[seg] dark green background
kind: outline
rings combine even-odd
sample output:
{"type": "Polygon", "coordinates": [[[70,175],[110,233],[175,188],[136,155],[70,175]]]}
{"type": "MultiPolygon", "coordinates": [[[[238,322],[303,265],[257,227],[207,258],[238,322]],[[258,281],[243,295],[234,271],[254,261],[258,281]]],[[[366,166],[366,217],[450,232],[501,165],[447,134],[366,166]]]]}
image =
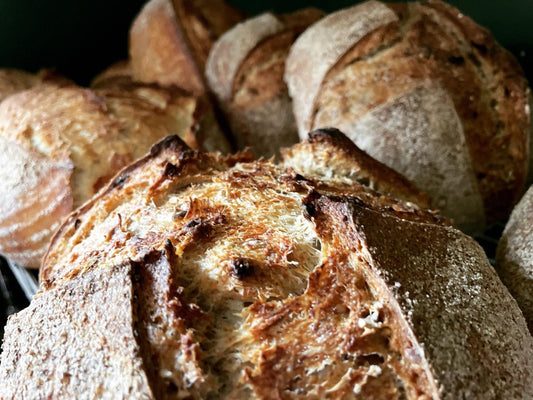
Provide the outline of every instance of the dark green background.
{"type": "MultiPolygon", "coordinates": [[[[127,56],[127,33],[130,23],[143,4],[144,0],[121,1],[115,0],[74,1],[58,0],[0,0],[0,67],[14,67],[34,71],[42,67],[54,67],[59,72],[83,84],[87,83],[92,77],[111,63],[127,56]]],[[[499,42],[515,54],[523,66],[529,78],[533,80],[533,0],[484,1],[478,0],[457,0],[451,2],[482,25],[490,29],[499,42]]],[[[251,15],[267,10],[284,12],[311,5],[330,11],[355,4],[355,1],[341,0],[326,2],[308,0],[286,1],[258,1],[230,0],[230,3],[244,10],[251,15]]]]}

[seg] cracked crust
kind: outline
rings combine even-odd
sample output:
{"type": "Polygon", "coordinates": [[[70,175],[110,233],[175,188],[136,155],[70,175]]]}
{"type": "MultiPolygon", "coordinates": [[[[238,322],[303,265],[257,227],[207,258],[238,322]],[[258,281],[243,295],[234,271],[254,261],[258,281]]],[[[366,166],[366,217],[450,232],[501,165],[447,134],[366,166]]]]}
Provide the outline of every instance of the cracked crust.
{"type": "Polygon", "coordinates": [[[277,15],[266,13],[242,22],[227,32],[216,42],[211,51],[206,66],[206,77],[210,87],[217,97],[228,118],[239,148],[250,146],[255,155],[268,157],[278,154],[280,148],[294,144],[299,141],[290,98],[283,78],[286,57],[293,42],[306,27],[315,22],[323,16],[323,12],[310,8],[286,15],[277,15]]]}
{"type": "Polygon", "coordinates": [[[163,89],[157,86],[107,80],[107,88],[91,90],[73,86],[61,88],[43,85],[11,96],[0,104],[0,159],[5,167],[0,172],[0,251],[10,259],[28,267],[38,268],[48,242],[55,230],[68,213],[86,201],[123,167],[145,154],[151,145],[171,133],[178,133],[193,148],[201,147],[212,150],[221,148],[220,144],[227,144],[221,132],[197,132],[197,124],[202,125],[209,116],[205,115],[206,105],[183,91],[173,88],[163,89]]]}
{"type": "Polygon", "coordinates": [[[295,43],[288,58],[286,77],[301,138],[310,130],[326,126],[335,126],[344,131],[361,148],[374,157],[402,173],[428,193],[436,206],[466,231],[475,232],[483,228],[485,220],[492,221],[505,218],[522,192],[527,172],[529,129],[528,85],[516,60],[495,42],[488,32],[451,6],[436,0],[403,4],[387,4],[371,1],[330,15],[306,31],[295,43]],[[458,120],[452,135],[434,149],[435,143],[425,141],[436,131],[443,130],[430,117],[443,114],[441,120],[458,120]],[[451,194],[450,187],[463,189],[460,201],[446,196],[446,192],[435,192],[439,187],[451,194]],[[395,154],[396,147],[387,142],[394,141],[401,145],[404,137],[402,155],[395,154]],[[429,169],[418,161],[426,157],[431,164],[429,169]],[[420,97],[420,90],[427,90],[427,95],[420,97]],[[426,109],[420,107],[420,102],[427,103],[426,109]],[[418,106],[409,108],[413,101],[418,106]],[[458,148],[456,142],[465,143],[458,148]]]}
{"type": "Polygon", "coordinates": [[[112,395],[135,382],[145,382],[155,398],[229,398],[233,399],[276,398],[308,399],[331,398],[519,399],[532,394],[533,343],[519,309],[495,274],[479,246],[470,237],[436,222],[433,214],[386,197],[354,182],[350,193],[330,182],[321,183],[266,161],[252,161],[244,154],[229,157],[192,151],[176,137],[170,137],[153,147],[149,155],[123,170],[106,189],[70,216],[53,240],[42,269],[40,292],[30,308],[9,319],[0,369],[2,397],[9,398],[34,387],[60,398],[71,394],[71,382],[80,382],[87,397],[112,395]],[[68,306],[65,315],[43,340],[31,340],[50,331],[38,322],[68,306]],[[75,350],[86,342],[103,343],[101,349],[88,354],[75,350]],[[106,308],[105,317],[92,324],[93,307],[106,308]],[[89,361],[101,377],[80,373],[89,361]],[[47,380],[42,390],[40,377],[46,368],[47,380]],[[54,332],[64,327],[66,339],[54,332]],[[129,363],[122,369],[113,368],[122,361],[129,363]],[[112,307],[115,292],[120,300],[112,307]],[[83,332],[78,344],[77,328],[83,332]],[[38,361],[46,355],[47,365],[38,361]],[[69,373],[69,381],[59,379],[69,373]],[[110,318],[114,328],[106,326],[110,318]]]}

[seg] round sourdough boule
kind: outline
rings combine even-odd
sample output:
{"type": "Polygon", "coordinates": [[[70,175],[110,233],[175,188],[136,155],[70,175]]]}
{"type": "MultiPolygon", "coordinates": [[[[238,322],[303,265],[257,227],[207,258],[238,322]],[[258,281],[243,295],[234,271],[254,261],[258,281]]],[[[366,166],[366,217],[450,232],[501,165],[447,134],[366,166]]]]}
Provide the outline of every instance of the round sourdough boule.
{"type": "Polygon", "coordinates": [[[101,188],[120,169],[145,154],[152,144],[172,133],[177,133],[193,148],[228,150],[228,145],[220,131],[211,133],[216,137],[208,137],[202,132],[197,132],[198,126],[204,124],[206,105],[203,101],[175,88],[163,89],[154,85],[108,82],[108,87],[92,90],[72,86],[63,88],[42,85],[9,97],[0,104],[0,176],[0,253],[24,266],[38,268],[51,235],[62,221],[72,210],[82,204],[101,188]]]}
{"type": "Polygon", "coordinates": [[[492,38],[488,32],[452,6],[438,0],[389,4],[371,1],[331,14],[311,26],[296,41],[287,60],[285,77],[293,103],[296,120],[302,139],[309,131],[326,126],[334,126],[342,130],[362,149],[378,160],[399,171],[430,195],[434,205],[466,232],[474,233],[483,229],[485,222],[505,219],[523,192],[527,171],[530,116],[528,101],[529,87],[518,62],[492,38]]]}
{"type": "Polygon", "coordinates": [[[252,161],[243,154],[229,157],[192,151],[174,136],[153,147],[149,155],[126,168],[98,195],[71,214],[52,241],[41,270],[41,289],[28,308],[8,320],[0,369],[0,398],[43,398],[110,397],[185,399],[323,399],[521,399],[533,396],[533,341],[518,307],[473,239],[440,223],[433,213],[379,194],[358,184],[337,187],[334,178],[324,183],[266,161],[252,161]]]}
{"type": "Polygon", "coordinates": [[[496,268],[501,278],[517,301],[527,321],[530,332],[533,332],[533,186],[531,186],[524,196],[515,207],[507,224],[498,245],[496,256],[496,268]]]}
{"type": "Polygon", "coordinates": [[[131,25],[129,38],[130,40],[129,49],[132,71],[136,80],[147,82],[156,82],[163,85],[168,85],[172,84],[185,89],[195,94],[204,94],[206,90],[203,74],[209,51],[217,38],[243,18],[242,13],[231,7],[222,0],[149,0],[131,25]]]}
{"type": "Polygon", "coordinates": [[[290,146],[298,141],[298,133],[292,110],[291,102],[283,76],[285,68],[285,60],[294,41],[301,32],[325,14],[320,10],[309,8],[291,14],[279,15],[265,13],[240,23],[222,35],[213,46],[207,60],[205,72],[207,81],[218,100],[227,117],[238,148],[242,149],[249,146],[255,155],[267,157],[279,154],[280,148],[290,146]]]}

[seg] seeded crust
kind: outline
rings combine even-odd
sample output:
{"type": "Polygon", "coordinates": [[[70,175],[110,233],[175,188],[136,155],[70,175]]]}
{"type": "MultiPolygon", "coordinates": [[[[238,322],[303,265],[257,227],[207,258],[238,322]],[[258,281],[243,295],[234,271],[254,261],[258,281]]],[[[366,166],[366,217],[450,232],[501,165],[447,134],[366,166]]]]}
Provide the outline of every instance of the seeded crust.
{"type": "Polygon", "coordinates": [[[0,253],[25,266],[37,268],[50,238],[59,225],[72,209],[82,204],[100,189],[123,167],[145,154],[151,145],[171,133],[178,133],[193,148],[221,149],[220,142],[228,146],[220,131],[214,132],[212,138],[197,132],[198,124],[203,124],[206,105],[183,91],[173,88],[163,89],[157,86],[108,81],[108,87],[93,91],[73,86],[62,88],[42,85],[9,97],[0,104],[0,161],[4,167],[0,171],[0,253]]]}
{"type": "Polygon", "coordinates": [[[323,11],[310,8],[290,14],[277,16],[270,13],[265,13],[240,23],[222,35],[214,45],[206,64],[206,76],[208,84],[217,97],[228,118],[231,129],[239,148],[250,147],[255,155],[268,157],[279,154],[279,149],[293,144],[299,141],[290,98],[283,78],[286,57],[293,42],[303,30],[323,16],[323,11]]]}
{"type": "Polygon", "coordinates": [[[53,240],[41,270],[41,290],[32,306],[8,321],[0,369],[3,398],[14,398],[28,387],[38,387],[42,370],[47,369],[46,388],[53,388],[54,397],[61,398],[73,388],[69,382],[85,379],[82,366],[90,361],[102,377],[82,382],[86,398],[113,396],[120,380],[126,388],[146,378],[154,398],[308,399],[331,398],[391,399],[524,398],[532,395],[533,342],[517,306],[495,274],[479,246],[471,238],[439,223],[434,214],[382,195],[354,182],[350,195],[330,182],[318,182],[266,161],[251,161],[245,153],[229,157],[192,151],[174,136],[153,147],[150,155],[123,170],[104,191],[70,215],[53,240]],[[102,349],[88,353],[64,350],[77,334],[77,328],[65,329],[67,340],[53,333],[33,342],[32,338],[47,333],[38,322],[69,304],[66,321],[83,321],[93,306],[109,309],[104,314],[118,313],[112,329],[105,329],[108,314],[96,327],[89,319],[79,325],[65,322],[60,326],[81,326],[84,338],[101,337],[102,349]],[[87,286],[94,294],[81,301],[76,293],[87,286]],[[115,309],[109,293],[124,293],[115,309]],[[118,371],[114,367],[122,359],[134,364],[118,371]],[[35,313],[41,302],[55,307],[35,313]],[[44,354],[51,365],[39,361],[44,354]],[[70,373],[68,383],[59,378],[70,373]],[[140,354],[142,368],[137,368],[140,354]]]}
{"type": "Polygon", "coordinates": [[[130,56],[132,68],[135,79],[146,82],[157,82],[163,85],[174,84],[197,95],[204,94],[206,90],[203,75],[208,54],[211,47],[219,36],[238,22],[243,19],[242,13],[232,8],[222,0],[150,0],[143,8],[133,23],[130,32],[130,56]]]}
{"type": "Polygon", "coordinates": [[[496,257],[496,268],[501,278],[517,301],[527,321],[530,332],[533,332],[533,187],[532,185],[514,209],[508,222],[498,245],[496,257]]]}
{"type": "Polygon", "coordinates": [[[361,148],[377,159],[402,173],[430,195],[435,205],[465,231],[474,232],[483,229],[485,220],[492,221],[505,218],[522,193],[527,173],[529,125],[528,85],[516,60],[496,43],[489,33],[453,7],[436,0],[426,2],[388,5],[373,0],[330,15],[308,29],[295,43],[287,60],[286,77],[301,138],[311,130],[325,126],[335,126],[344,131],[361,148]],[[452,135],[434,149],[435,141],[425,141],[435,135],[433,116],[442,115],[440,120],[456,119],[459,123],[452,135]],[[458,201],[433,190],[441,187],[450,195],[460,188],[466,195],[465,201],[458,201]],[[402,139],[406,138],[401,155],[395,152],[402,139]],[[432,161],[429,168],[418,161],[425,158],[432,161]],[[420,97],[420,91],[427,91],[426,95],[420,97]],[[426,185],[434,178],[432,187],[426,185]]]}

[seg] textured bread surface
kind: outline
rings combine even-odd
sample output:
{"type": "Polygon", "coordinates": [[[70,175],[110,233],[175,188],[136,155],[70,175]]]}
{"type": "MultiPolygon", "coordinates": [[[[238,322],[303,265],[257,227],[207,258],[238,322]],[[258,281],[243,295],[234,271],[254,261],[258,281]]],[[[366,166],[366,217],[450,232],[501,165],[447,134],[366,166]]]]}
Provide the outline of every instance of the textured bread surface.
{"type": "Polygon", "coordinates": [[[93,91],[76,87],[60,88],[42,85],[9,97],[0,104],[0,159],[4,167],[0,171],[0,252],[20,264],[34,268],[38,267],[46,246],[54,231],[71,210],[82,204],[107,183],[112,176],[126,165],[145,154],[152,144],[172,133],[178,133],[192,148],[220,149],[219,143],[228,145],[219,130],[212,137],[196,130],[204,123],[204,109],[208,108],[199,100],[180,90],[171,88],[163,89],[156,86],[117,82],[113,86],[109,80],[108,87],[93,91]]]}
{"type": "Polygon", "coordinates": [[[0,102],[11,95],[39,85],[52,85],[63,86],[73,84],[69,80],[60,76],[56,75],[50,70],[41,70],[36,74],[14,69],[0,69],[0,102]]]}
{"type": "Polygon", "coordinates": [[[471,232],[482,228],[485,220],[492,221],[505,218],[522,193],[527,171],[529,125],[528,85],[516,60],[495,42],[489,33],[453,7],[436,0],[424,2],[388,4],[371,1],[329,15],[304,32],[295,43],[287,60],[286,77],[301,138],[311,130],[326,126],[335,126],[347,133],[358,146],[379,160],[401,172],[430,195],[436,207],[440,208],[463,229],[471,232]],[[453,179],[453,187],[467,193],[457,193],[457,197],[465,196],[462,202],[433,190],[444,187],[450,195],[456,191],[446,189],[453,179]],[[456,120],[455,127],[434,126],[437,121],[456,120]],[[441,141],[431,141],[441,131],[453,132],[441,141]],[[394,144],[406,147],[397,155],[394,144]],[[420,164],[422,159],[430,159],[430,165],[420,164]],[[425,185],[434,178],[432,188],[425,185]]]}
{"type": "Polygon", "coordinates": [[[386,399],[411,398],[451,399],[462,398],[524,398],[532,395],[533,342],[517,306],[495,274],[479,246],[472,239],[440,223],[433,213],[381,195],[355,182],[349,191],[332,180],[322,182],[265,161],[252,161],[244,154],[229,157],[192,151],[174,136],[153,147],[150,155],[123,170],[104,191],[70,215],[53,240],[41,271],[41,289],[31,308],[10,319],[3,348],[0,370],[3,398],[14,398],[28,387],[43,387],[41,393],[64,398],[88,361],[103,377],[83,383],[85,397],[106,397],[138,385],[150,399],[145,379],[155,399],[343,398],[386,399]],[[83,338],[99,337],[102,348],[88,355],[64,349],[77,334],[75,329],[65,329],[67,339],[55,334],[34,342],[33,337],[45,334],[37,322],[69,305],[68,318],[60,326],[83,326],[83,338]],[[110,308],[96,326],[83,316],[93,307],[110,308]],[[49,301],[61,303],[48,310],[38,306],[49,301]],[[91,294],[84,300],[76,297],[87,286],[91,294]],[[108,305],[115,295],[121,297],[116,307],[108,305]],[[42,384],[41,372],[46,368],[48,380],[42,384]],[[114,324],[100,334],[110,318],[114,324]],[[127,361],[126,366],[117,371],[113,367],[127,361]],[[84,325],[68,323],[71,318],[84,325]],[[55,365],[42,364],[42,358],[55,365]],[[120,318],[109,316],[118,311],[120,318]]]}
{"type": "Polygon", "coordinates": [[[322,17],[323,13],[316,9],[306,9],[291,14],[278,16],[270,13],[265,13],[240,23],[222,35],[212,48],[206,64],[206,76],[208,84],[217,97],[227,117],[238,148],[250,147],[255,155],[268,157],[278,154],[280,148],[290,146],[298,141],[298,134],[292,110],[292,105],[283,76],[285,68],[285,60],[296,37],[308,26],[322,17]]]}
{"type": "Polygon", "coordinates": [[[508,222],[498,245],[496,257],[496,268],[501,278],[517,301],[527,321],[530,332],[533,332],[533,187],[532,185],[514,209],[508,222]]]}
{"type": "Polygon", "coordinates": [[[206,89],[203,76],[206,60],[210,49],[217,38],[243,18],[242,14],[221,0],[212,1],[200,0],[150,0],[141,11],[133,23],[130,32],[130,56],[133,73],[136,79],[147,82],[157,82],[164,85],[174,84],[195,94],[203,94],[206,89]]]}

